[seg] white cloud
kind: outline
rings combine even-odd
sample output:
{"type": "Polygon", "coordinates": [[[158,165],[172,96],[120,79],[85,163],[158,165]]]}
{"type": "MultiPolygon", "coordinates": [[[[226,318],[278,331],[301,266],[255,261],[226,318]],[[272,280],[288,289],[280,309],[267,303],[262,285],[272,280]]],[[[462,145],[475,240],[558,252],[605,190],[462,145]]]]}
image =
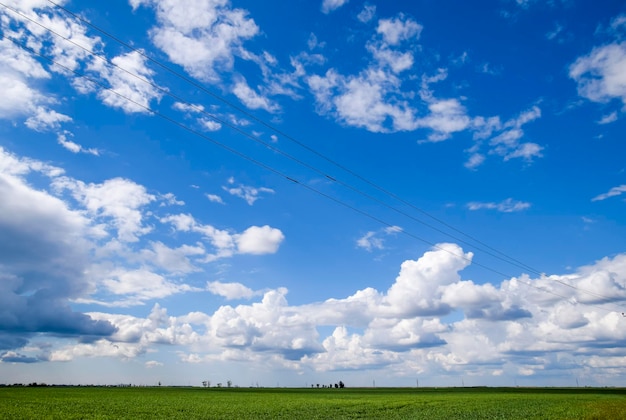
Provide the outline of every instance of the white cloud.
{"type": "Polygon", "coordinates": [[[400,272],[395,282],[388,291],[383,301],[387,306],[380,308],[382,312],[404,317],[408,316],[440,314],[448,313],[451,309],[441,299],[443,287],[457,282],[461,279],[457,272],[469,265],[473,256],[472,253],[464,253],[459,246],[451,244],[440,244],[437,249],[426,253],[419,259],[415,261],[408,260],[402,263],[400,272]]]}
{"type": "Polygon", "coordinates": [[[384,243],[384,238],[402,231],[400,227],[396,226],[392,226],[376,231],[370,231],[368,232],[356,241],[357,246],[366,250],[370,252],[374,250],[382,250],[385,248],[384,243]]]}
{"type": "Polygon", "coordinates": [[[172,206],[174,205],[181,206],[185,205],[185,201],[180,200],[179,201],[173,193],[164,193],[166,194],[161,194],[160,193],[159,198],[162,202],[161,202],[160,206],[172,206]]]}
{"type": "Polygon", "coordinates": [[[414,112],[407,101],[397,98],[399,81],[394,75],[371,67],[357,76],[342,76],[331,69],[323,76],[314,75],[308,78],[307,82],[316,99],[318,106],[318,112],[325,114],[332,113],[341,121],[352,126],[362,127],[373,132],[403,131],[415,129],[414,112]],[[386,124],[391,120],[391,128],[386,124]]]}
{"type": "Polygon", "coordinates": [[[222,296],[228,300],[249,299],[258,294],[258,293],[240,283],[224,283],[216,281],[212,282],[207,282],[207,290],[216,295],[222,296]]]}
{"type": "Polygon", "coordinates": [[[179,102],[175,102],[173,106],[172,107],[177,110],[184,112],[191,113],[200,113],[205,112],[205,107],[199,104],[192,104],[179,102]]]}
{"type": "Polygon", "coordinates": [[[496,210],[500,212],[510,213],[511,212],[518,212],[530,208],[531,204],[527,202],[518,201],[508,198],[503,201],[498,203],[492,202],[471,202],[467,204],[467,208],[474,211],[484,209],[496,210]]]}
{"type": "MultiPolygon", "coordinates": [[[[223,305],[210,314],[194,312],[179,316],[169,316],[164,308],[156,304],[146,319],[122,315],[90,313],[91,319],[110,322],[117,330],[109,339],[55,349],[50,354],[50,360],[70,360],[77,357],[112,357],[132,359],[146,353],[156,344],[187,346],[180,354],[180,360],[187,363],[235,361],[299,371],[310,369],[317,372],[356,371],[367,369],[380,369],[395,377],[413,378],[416,372],[422,377],[437,377],[441,380],[458,380],[459,375],[477,378],[483,383],[493,376],[515,378],[520,374],[536,375],[538,371],[545,370],[555,373],[564,368],[570,377],[572,365],[582,372],[592,368],[597,376],[609,381],[615,375],[622,376],[623,364],[614,352],[626,338],[626,332],[620,327],[622,316],[610,309],[611,302],[626,302],[626,254],[604,259],[566,275],[554,275],[531,279],[526,276],[504,280],[499,285],[462,279],[460,272],[471,264],[472,255],[454,244],[440,244],[416,260],[405,260],[395,281],[385,293],[370,288],[358,291],[346,298],[295,306],[286,302],[287,289],[281,288],[265,292],[259,301],[235,306],[223,305]],[[332,333],[321,336],[318,327],[332,327],[332,333]]],[[[207,290],[229,299],[252,299],[257,293],[239,283],[208,282],[207,290]]]]}
{"type": "MultiPolygon", "coordinates": [[[[493,117],[488,119],[482,118],[478,118],[473,121],[473,127],[475,131],[474,139],[481,139],[490,137],[495,132],[499,133],[492,137],[489,142],[490,149],[489,153],[502,156],[504,161],[516,158],[522,158],[530,162],[534,158],[542,156],[543,147],[535,143],[521,141],[525,134],[523,126],[528,123],[536,120],[541,117],[541,111],[539,107],[535,106],[521,113],[516,117],[501,123],[499,117],[493,117]]],[[[479,145],[477,145],[472,151],[476,151],[479,145]]]]}
{"type": "Polygon", "coordinates": [[[161,91],[155,87],[152,78],[154,72],[146,66],[146,58],[137,51],[133,51],[113,58],[111,61],[116,67],[109,65],[103,61],[97,60],[91,64],[90,69],[98,73],[100,77],[106,81],[110,90],[101,90],[98,95],[106,105],[121,109],[127,113],[145,113],[150,112],[151,102],[162,97],[161,91]]]}
{"type": "Polygon", "coordinates": [[[72,134],[66,131],[61,133],[57,133],[57,139],[58,143],[66,149],[73,153],[84,153],[99,156],[100,152],[97,148],[86,148],[68,139],[68,138],[72,134]]]}
{"type": "Polygon", "coordinates": [[[220,196],[213,194],[206,194],[206,197],[212,202],[221,204],[225,204],[223,200],[220,196]]]}
{"type": "Polygon", "coordinates": [[[464,165],[466,168],[470,169],[474,169],[481,165],[485,160],[485,156],[479,153],[473,153],[464,165]]]}
{"type": "Polygon", "coordinates": [[[455,98],[441,99],[435,96],[429,85],[444,80],[447,76],[446,69],[439,69],[437,74],[431,77],[423,76],[421,90],[416,92],[406,89],[413,76],[399,77],[413,68],[415,59],[413,54],[420,49],[416,44],[423,27],[407,16],[400,14],[392,19],[382,19],[378,22],[376,33],[365,46],[373,58],[371,62],[357,74],[344,75],[332,68],[327,70],[323,76],[314,74],[304,78],[315,99],[318,113],[334,117],[340,122],[350,126],[361,127],[373,132],[412,131],[421,128],[432,130],[432,134],[428,137],[430,141],[440,141],[449,138],[453,133],[472,128],[472,121],[460,100],[455,98]],[[418,92],[421,101],[414,100],[418,92]],[[425,111],[421,116],[420,107],[425,111]]]}
{"type": "Polygon", "coordinates": [[[199,121],[203,128],[209,131],[213,132],[218,131],[222,128],[222,124],[214,120],[204,118],[199,120],[199,121]]]}
{"type": "Polygon", "coordinates": [[[265,254],[272,254],[276,252],[284,239],[283,233],[278,229],[266,225],[261,227],[255,226],[250,227],[240,234],[235,236],[235,240],[237,245],[237,249],[239,253],[260,255],[265,254]]]}
{"type": "Polygon", "coordinates": [[[604,193],[597,196],[592,199],[592,201],[602,201],[609,198],[613,197],[618,196],[626,192],[626,184],[611,188],[607,193],[604,193]]]}
{"type": "Polygon", "coordinates": [[[350,0],[323,0],[322,4],[321,9],[323,13],[327,14],[339,8],[348,2],[350,0]]]}
{"type": "Polygon", "coordinates": [[[617,121],[618,117],[618,115],[616,111],[613,112],[602,117],[597,123],[602,125],[611,123],[617,121]]]}
{"type": "Polygon", "coordinates": [[[127,179],[117,178],[111,179],[99,184],[86,184],[81,181],[73,180],[65,177],[55,180],[54,185],[59,190],[67,189],[71,191],[75,199],[82,203],[91,214],[97,217],[102,217],[111,221],[111,227],[117,230],[117,235],[120,240],[128,242],[136,242],[140,236],[150,232],[151,228],[143,225],[143,217],[142,208],[157,198],[153,195],[146,192],[145,187],[127,179]]]}
{"type": "Polygon", "coordinates": [[[124,296],[124,300],[116,302],[116,306],[127,306],[140,304],[146,300],[159,299],[178,293],[197,290],[185,284],[177,284],[170,281],[164,277],[151,271],[142,269],[129,271],[118,269],[110,272],[108,278],[102,282],[107,291],[116,295],[124,296]]]}
{"type": "Polygon", "coordinates": [[[376,11],[376,7],[375,5],[365,4],[362,11],[357,15],[357,19],[363,23],[366,23],[370,21],[375,17],[376,11]]]}
{"type": "Polygon", "coordinates": [[[378,24],[377,33],[381,34],[385,43],[392,46],[397,45],[403,41],[419,39],[423,26],[410,19],[401,14],[396,17],[391,19],[381,19],[378,24]]]}
{"type": "Polygon", "coordinates": [[[36,80],[50,78],[50,74],[29,54],[5,38],[0,41],[0,54],[6,58],[0,66],[0,88],[3,93],[0,103],[0,118],[9,119],[25,116],[27,117],[25,124],[33,130],[42,131],[59,128],[60,123],[72,121],[70,117],[50,109],[49,105],[56,104],[56,99],[41,92],[31,86],[36,80]]]}
{"type": "Polygon", "coordinates": [[[68,116],[46,108],[45,107],[37,106],[34,110],[34,115],[32,115],[26,120],[25,125],[30,128],[36,131],[43,131],[57,129],[60,127],[60,123],[72,121],[72,118],[68,116]]]}
{"type": "MultiPolygon", "coordinates": [[[[234,196],[244,199],[248,204],[252,206],[260,198],[261,193],[274,194],[274,190],[269,188],[263,187],[258,188],[241,184],[236,187],[223,186],[223,190],[234,196]]],[[[231,181],[230,184],[234,184],[234,181],[231,181]]]]}
{"type": "Polygon", "coordinates": [[[207,239],[215,249],[215,253],[207,255],[205,259],[206,262],[215,260],[221,258],[231,257],[237,253],[242,254],[254,254],[258,255],[278,252],[277,251],[281,243],[284,239],[284,235],[280,230],[269,226],[251,226],[241,233],[232,233],[228,231],[217,229],[213,226],[200,224],[189,214],[181,214],[164,217],[160,221],[164,223],[171,223],[178,231],[189,232],[194,232],[200,234],[207,239]]]}
{"type": "Polygon", "coordinates": [[[266,97],[262,96],[251,88],[244,79],[239,79],[233,88],[233,93],[246,106],[251,109],[263,109],[269,112],[276,112],[279,108],[277,105],[266,97]]]}
{"type": "Polygon", "coordinates": [[[154,43],[166,53],[171,61],[182,66],[193,76],[206,81],[216,82],[220,80],[220,71],[232,71],[235,56],[248,57],[249,53],[243,48],[243,42],[259,34],[259,29],[254,20],[248,17],[245,10],[231,8],[229,0],[205,1],[197,1],[190,4],[183,4],[176,0],[132,0],[131,5],[135,8],[143,5],[155,8],[160,25],[152,29],[150,34],[154,43]]]}
{"type": "Polygon", "coordinates": [[[448,99],[444,100],[432,100],[428,106],[430,113],[426,116],[417,120],[417,125],[431,129],[435,132],[429,136],[429,141],[441,141],[449,138],[452,133],[466,130],[470,126],[471,120],[467,115],[466,110],[457,99],[448,99]]]}
{"type": "Polygon", "coordinates": [[[204,256],[206,251],[202,246],[198,245],[194,246],[184,245],[174,249],[169,247],[161,242],[153,242],[150,249],[146,248],[141,251],[141,258],[145,261],[150,263],[156,267],[169,273],[173,273],[182,274],[200,270],[192,264],[189,257],[196,257],[204,256]]]}
{"type": "Polygon", "coordinates": [[[579,95],[595,102],[607,102],[612,99],[619,99],[626,106],[626,76],[624,70],[626,67],[626,42],[616,43],[594,48],[588,55],[580,57],[569,67],[569,76],[576,81],[579,95]]]}

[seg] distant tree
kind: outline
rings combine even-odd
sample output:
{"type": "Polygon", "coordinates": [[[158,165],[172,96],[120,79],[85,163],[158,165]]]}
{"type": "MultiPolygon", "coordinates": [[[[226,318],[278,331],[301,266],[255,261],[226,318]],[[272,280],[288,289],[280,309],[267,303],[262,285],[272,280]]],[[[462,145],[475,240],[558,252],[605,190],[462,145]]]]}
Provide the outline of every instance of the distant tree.
{"type": "Polygon", "coordinates": [[[317,387],[318,388],[320,388],[320,384],[318,382],[317,387]]]}
{"type": "Polygon", "coordinates": [[[336,382],[334,385],[335,388],[339,388],[339,386],[336,382]]]}
{"type": "Polygon", "coordinates": [[[222,387],[222,383],[217,383],[217,387],[220,388],[222,387]]]}
{"type": "Polygon", "coordinates": [[[232,387],[232,382],[233,381],[229,380],[227,382],[227,387],[230,388],[232,387]]]}
{"type": "Polygon", "coordinates": [[[344,384],[342,381],[339,381],[339,386],[340,388],[344,388],[345,385],[344,384]]]}

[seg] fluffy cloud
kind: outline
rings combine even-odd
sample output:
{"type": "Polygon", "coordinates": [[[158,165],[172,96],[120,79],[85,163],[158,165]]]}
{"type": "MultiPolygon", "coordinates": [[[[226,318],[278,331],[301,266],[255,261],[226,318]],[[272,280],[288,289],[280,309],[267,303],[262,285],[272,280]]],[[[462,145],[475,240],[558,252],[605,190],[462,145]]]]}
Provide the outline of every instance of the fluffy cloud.
{"type": "Polygon", "coordinates": [[[147,113],[150,109],[152,100],[159,100],[162,95],[161,90],[155,87],[152,77],[154,72],[147,67],[145,57],[136,51],[115,57],[111,60],[112,66],[103,61],[95,60],[90,69],[98,74],[109,89],[99,91],[98,95],[106,105],[121,109],[128,113],[147,113]]]}
{"type": "Polygon", "coordinates": [[[276,252],[284,239],[283,233],[278,229],[266,225],[261,227],[257,226],[250,227],[240,234],[235,236],[235,241],[237,245],[237,249],[239,253],[260,255],[265,254],[272,254],[276,252]]]}
{"type": "Polygon", "coordinates": [[[215,281],[207,283],[207,290],[214,294],[222,296],[228,300],[245,299],[249,299],[257,294],[251,289],[247,287],[240,283],[224,283],[215,281]]]}
{"type": "Polygon", "coordinates": [[[394,46],[399,44],[404,41],[420,38],[419,37],[423,28],[423,26],[408,18],[401,14],[396,17],[391,19],[381,19],[378,24],[377,31],[378,34],[382,35],[383,41],[390,46],[394,46]]]}
{"type": "Polygon", "coordinates": [[[85,184],[84,182],[64,177],[55,180],[54,185],[59,192],[65,189],[70,190],[75,199],[79,201],[92,215],[111,220],[113,226],[117,231],[117,235],[120,240],[130,242],[136,242],[140,236],[150,232],[151,228],[143,225],[143,216],[141,208],[157,199],[154,195],[148,193],[144,187],[129,180],[120,178],[111,179],[99,184],[85,184]]]}
{"type": "MultiPolygon", "coordinates": [[[[470,376],[502,376],[535,375],[544,370],[570,366],[569,362],[576,352],[576,369],[583,371],[594,369],[598,376],[606,378],[621,374],[623,367],[611,359],[626,339],[626,334],[620,326],[621,315],[610,310],[612,303],[626,301],[626,254],[604,259],[567,275],[555,275],[531,279],[526,276],[504,280],[499,284],[483,283],[462,279],[460,272],[471,264],[472,255],[453,244],[440,244],[418,259],[403,262],[397,277],[385,293],[370,289],[361,290],[346,298],[296,306],[289,305],[286,298],[287,290],[282,288],[265,292],[260,300],[247,305],[222,306],[211,314],[195,312],[180,316],[168,316],[164,308],[155,305],[147,318],[99,313],[88,314],[93,320],[110,322],[117,330],[109,339],[57,349],[49,353],[49,360],[68,360],[89,355],[128,359],[140,356],[157,344],[188,346],[189,352],[181,352],[180,360],[186,363],[199,363],[205,361],[265,363],[296,370],[307,367],[319,372],[380,369],[399,377],[416,374],[455,378],[461,373],[470,376]],[[332,326],[331,332],[321,336],[317,327],[332,326]]],[[[207,289],[228,299],[251,299],[256,293],[240,283],[209,282],[207,289]]]]}
{"type": "Polygon", "coordinates": [[[195,289],[185,284],[177,284],[170,281],[164,277],[151,271],[141,269],[128,271],[128,270],[115,269],[108,273],[109,278],[102,282],[103,287],[109,292],[115,295],[125,296],[123,301],[115,301],[114,306],[127,306],[141,304],[145,301],[154,299],[158,299],[182,292],[192,291],[195,289]]]}
{"type": "Polygon", "coordinates": [[[318,113],[331,115],[347,125],[361,127],[373,132],[406,131],[414,130],[419,126],[415,116],[416,112],[407,99],[410,95],[402,90],[402,81],[397,75],[413,67],[413,44],[419,37],[421,26],[409,18],[400,15],[393,19],[384,19],[379,21],[377,33],[366,46],[373,58],[369,66],[356,75],[343,75],[330,68],[323,76],[313,75],[307,77],[306,82],[316,101],[318,113]],[[402,52],[401,47],[407,48],[402,52]]]}
{"type": "MultiPolygon", "coordinates": [[[[130,332],[117,332],[121,321],[113,317],[96,317],[71,310],[70,303],[97,304],[107,307],[126,307],[182,293],[207,291],[184,282],[180,277],[200,271],[202,265],[217,258],[238,254],[260,255],[276,252],[285,237],[280,230],[267,226],[252,226],[240,233],[233,233],[197,223],[191,215],[161,217],[163,223],[171,224],[179,231],[197,232],[216,248],[216,254],[208,254],[203,241],[172,247],[160,241],[148,241],[143,238],[152,232],[152,226],[146,226],[145,218],[164,207],[157,204],[184,205],[172,194],[150,194],[145,187],[127,179],[116,178],[97,183],[86,183],[66,175],[63,169],[30,159],[18,157],[0,148],[0,192],[5,199],[0,204],[0,350],[13,350],[25,346],[34,335],[39,333],[60,334],[95,342],[56,350],[40,360],[66,360],[86,354],[135,357],[145,351],[143,346],[126,346],[118,351],[99,338],[109,336],[114,342],[130,332]],[[26,180],[31,176],[47,179],[48,187],[41,190],[33,189],[26,180]]],[[[208,288],[213,292],[229,298],[258,295],[242,286],[214,282],[208,288]]],[[[27,352],[14,354],[0,354],[6,360],[25,362],[40,359],[27,352]]]]}
{"type": "Polygon", "coordinates": [[[579,95],[595,102],[607,102],[612,99],[616,99],[621,100],[624,105],[626,105],[626,77],[624,74],[624,68],[626,68],[626,42],[621,42],[594,48],[588,55],[579,58],[569,67],[569,76],[576,81],[579,95]]]}
{"type": "Polygon", "coordinates": [[[50,74],[25,51],[13,44],[10,40],[3,38],[0,42],[0,54],[6,58],[0,66],[0,88],[4,92],[0,101],[0,118],[9,119],[26,116],[27,120],[26,125],[30,128],[39,131],[57,128],[60,123],[71,121],[71,118],[67,116],[50,109],[49,106],[56,102],[55,97],[49,97],[32,86],[34,80],[50,78],[50,74]]]}
{"type": "Polygon", "coordinates": [[[58,99],[35,88],[37,80],[48,79],[55,73],[66,76],[73,71],[89,64],[92,59],[90,52],[102,45],[100,38],[87,35],[87,29],[79,22],[59,13],[51,3],[38,1],[12,2],[8,5],[19,10],[19,14],[3,8],[0,12],[2,18],[1,25],[5,36],[0,43],[0,51],[5,59],[0,67],[0,85],[5,86],[3,99],[0,103],[0,118],[10,118],[26,116],[26,124],[29,128],[39,131],[58,129],[61,123],[69,122],[72,118],[50,108],[58,103],[58,99]],[[50,57],[53,62],[46,71],[28,50],[50,57]]]}
{"type": "Polygon", "coordinates": [[[245,10],[231,8],[229,0],[199,1],[184,5],[175,0],[130,0],[131,4],[135,9],[140,6],[153,7],[156,11],[160,25],[153,28],[151,34],[153,42],[166,53],[171,61],[182,66],[193,76],[202,80],[216,82],[220,80],[220,71],[230,71],[233,67],[235,56],[245,56],[246,52],[243,47],[243,42],[259,34],[259,29],[254,20],[248,17],[245,10]]]}
{"type": "Polygon", "coordinates": [[[177,230],[183,232],[194,232],[204,236],[215,249],[215,253],[207,255],[206,261],[212,261],[221,258],[229,257],[235,254],[251,254],[258,255],[275,253],[284,239],[283,233],[278,229],[267,226],[251,226],[241,233],[232,233],[228,231],[217,229],[210,225],[199,224],[192,215],[186,214],[179,214],[161,218],[161,222],[165,223],[169,223],[177,230]]]}

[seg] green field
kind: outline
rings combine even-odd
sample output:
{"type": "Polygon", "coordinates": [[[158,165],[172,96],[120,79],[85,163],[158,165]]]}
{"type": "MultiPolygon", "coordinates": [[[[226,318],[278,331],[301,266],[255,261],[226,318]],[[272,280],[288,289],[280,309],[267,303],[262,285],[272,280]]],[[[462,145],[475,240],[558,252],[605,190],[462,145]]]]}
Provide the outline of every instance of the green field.
{"type": "Polygon", "coordinates": [[[75,387],[2,387],[0,391],[0,418],[5,419],[301,419],[529,419],[626,419],[626,389],[566,389],[544,388],[442,388],[312,389],[228,388],[173,388],[169,387],[137,388],[75,387]]]}

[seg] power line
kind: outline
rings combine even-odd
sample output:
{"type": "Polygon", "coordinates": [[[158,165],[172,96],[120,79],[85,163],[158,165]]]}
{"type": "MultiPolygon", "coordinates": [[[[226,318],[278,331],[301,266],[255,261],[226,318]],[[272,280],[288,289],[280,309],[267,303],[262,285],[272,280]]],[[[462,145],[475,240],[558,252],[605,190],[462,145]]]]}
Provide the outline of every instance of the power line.
{"type": "MultiPolygon", "coordinates": [[[[298,184],[320,195],[388,227],[395,226],[369,213],[357,208],[291,177],[262,162],[234,149],[195,130],[166,115],[152,109],[104,85],[100,82],[84,74],[69,68],[48,57],[41,54],[9,37],[1,36],[32,55],[36,55],[53,63],[80,77],[85,79],[137,106],[144,109],[149,113],[160,117],[171,123],[176,125],[195,135],[201,137],[226,150],[294,183],[298,184]]],[[[156,87],[154,84],[112,63],[107,59],[100,56],[63,37],[50,29],[34,21],[2,3],[0,3],[4,7],[35,23],[51,32],[80,47],[94,56],[104,60],[131,75],[156,87]]],[[[469,258],[452,252],[431,242],[402,229],[402,233],[452,255],[470,262],[469,258]]],[[[610,298],[597,293],[582,289],[559,280],[554,281],[579,292],[586,293],[611,303],[614,298],[610,298]]],[[[567,297],[561,295],[519,279],[517,281],[539,290],[569,301],[567,297]]],[[[489,271],[505,277],[514,277],[477,262],[473,262],[473,264],[489,271]]],[[[380,201],[380,203],[407,216],[412,217],[380,201]]],[[[311,169],[316,170],[315,168],[307,164],[302,163],[311,169]]],[[[366,195],[371,199],[378,200],[366,195]]],[[[597,305],[588,304],[592,307],[597,305]]],[[[424,224],[424,222],[414,219],[424,224]]],[[[349,185],[345,185],[352,189],[349,185]]],[[[607,309],[596,306],[602,309],[607,309]]]]}

